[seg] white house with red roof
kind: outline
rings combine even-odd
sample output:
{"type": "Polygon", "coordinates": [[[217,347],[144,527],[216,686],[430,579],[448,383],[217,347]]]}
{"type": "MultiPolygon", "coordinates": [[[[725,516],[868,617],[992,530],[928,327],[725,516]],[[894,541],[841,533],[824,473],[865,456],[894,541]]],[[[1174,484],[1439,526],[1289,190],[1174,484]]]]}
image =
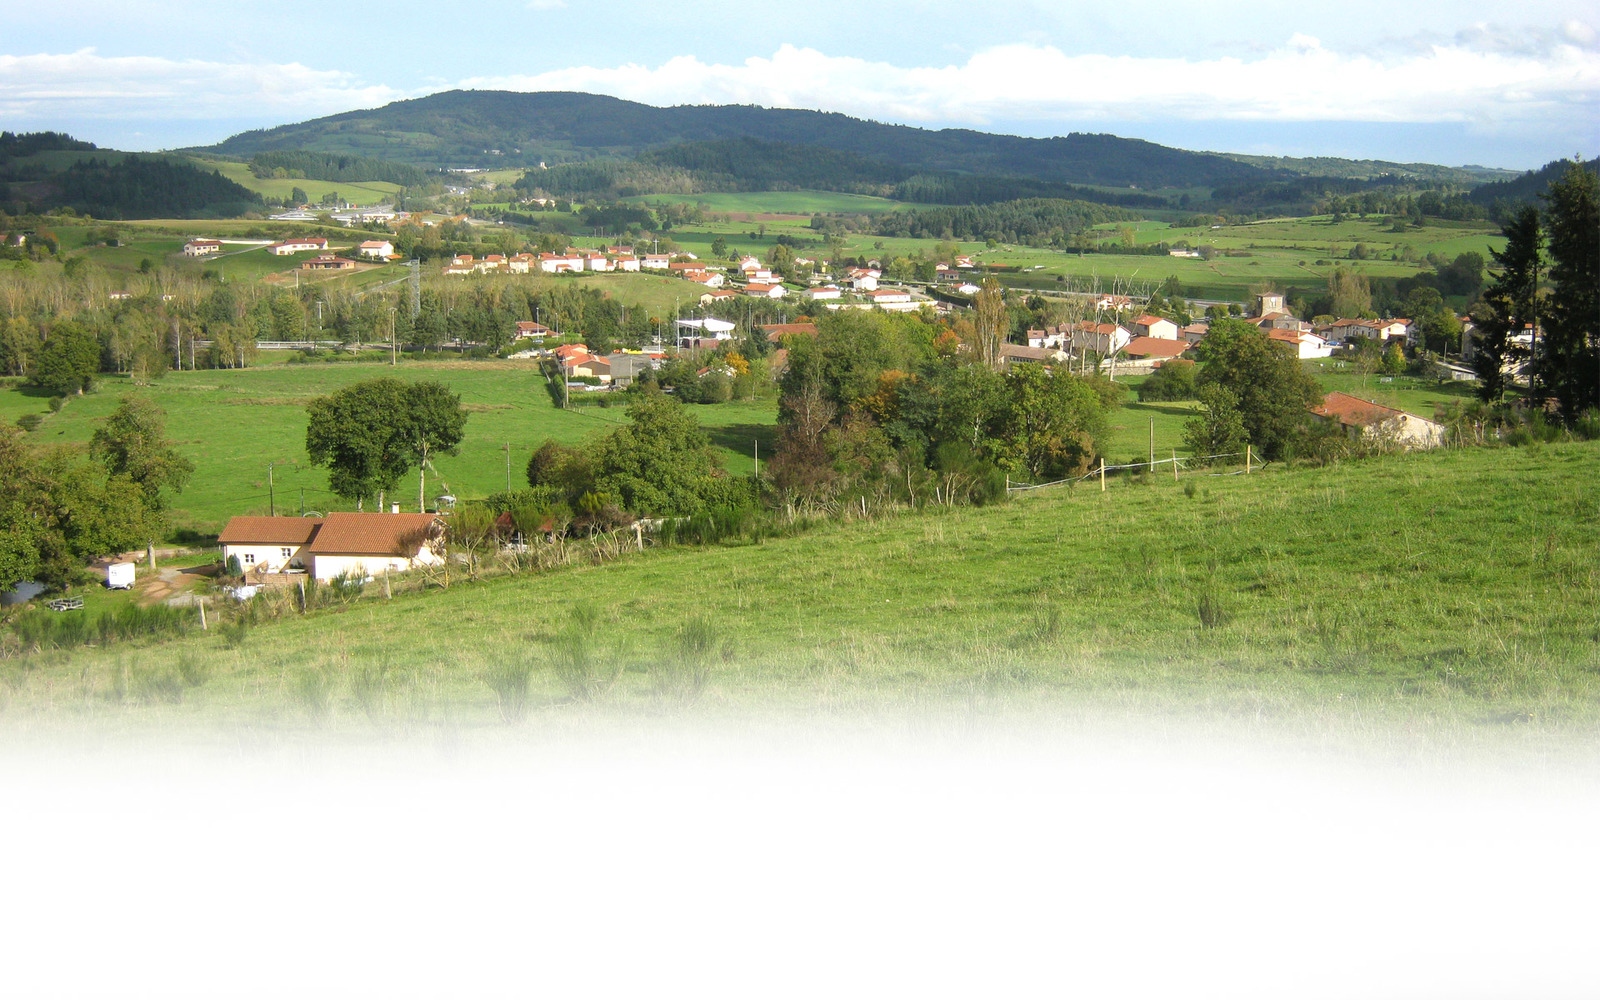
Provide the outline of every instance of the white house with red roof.
{"type": "Polygon", "coordinates": [[[1144,314],[1132,323],[1133,331],[1139,336],[1170,340],[1178,340],[1178,328],[1176,324],[1164,318],[1150,314],[1144,314]]]}
{"type": "Polygon", "coordinates": [[[545,273],[581,273],[584,269],[584,257],[574,255],[558,255],[550,253],[540,253],[539,258],[540,270],[545,273]]]}
{"type": "Polygon", "coordinates": [[[383,259],[393,255],[395,251],[392,241],[386,240],[371,240],[362,242],[358,248],[360,256],[383,259]]]}
{"type": "Polygon", "coordinates": [[[421,514],[340,512],[317,518],[277,517],[233,517],[219,536],[224,559],[236,556],[247,574],[273,574],[303,570],[321,582],[343,575],[364,579],[389,571],[403,572],[418,566],[435,565],[443,561],[443,533],[437,514],[421,514]]]}
{"type": "Polygon", "coordinates": [[[221,252],[223,246],[219,240],[205,239],[193,239],[184,245],[183,250],[184,255],[194,257],[204,256],[221,252]]]}
{"type": "Polygon", "coordinates": [[[1129,360],[1125,363],[1132,367],[1158,367],[1166,361],[1176,358],[1189,349],[1190,345],[1185,340],[1148,337],[1133,338],[1122,350],[1129,360]]]}
{"type": "Polygon", "coordinates": [[[780,284],[767,284],[756,282],[752,282],[745,287],[744,292],[745,297],[769,299],[779,299],[786,296],[787,290],[780,284]]]}
{"type": "Polygon", "coordinates": [[[311,237],[288,240],[269,245],[265,249],[273,255],[284,256],[302,252],[325,252],[328,248],[328,239],[320,237],[311,237]]]}
{"type": "Polygon", "coordinates": [[[1322,403],[1310,410],[1313,415],[1326,421],[1339,423],[1351,437],[1378,443],[1387,443],[1408,448],[1431,448],[1444,444],[1445,432],[1443,425],[1411,413],[1334,390],[1326,394],[1322,403]]]}
{"type": "Polygon", "coordinates": [[[1282,330],[1268,330],[1268,336],[1271,341],[1288,345],[1294,349],[1298,358],[1303,359],[1328,358],[1332,356],[1333,346],[1321,337],[1313,333],[1282,330]]]}

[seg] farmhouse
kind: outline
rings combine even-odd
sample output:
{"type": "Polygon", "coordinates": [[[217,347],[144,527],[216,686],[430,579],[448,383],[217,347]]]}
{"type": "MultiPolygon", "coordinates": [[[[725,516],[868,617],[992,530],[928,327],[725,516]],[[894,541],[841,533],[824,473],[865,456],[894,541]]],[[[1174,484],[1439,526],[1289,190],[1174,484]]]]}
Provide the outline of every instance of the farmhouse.
{"type": "Polygon", "coordinates": [[[1047,365],[1065,362],[1070,358],[1064,351],[1047,348],[1038,348],[1006,343],[999,346],[998,357],[1000,364],[1007,368],[1020,363],[1037,363],[1047,365]]]}
{"type": "Polygon", "coordinates": [[[194,239],[184,245],[183,252],[186,256],[196,257],[219,253],[222,249],[221,241],[206,239],[194,239]]]}
{"type": "Polygon", "coordinates": [[[1409,448],[1432,448],[1444,442],[1444,427],[1433,421],[1341,392],[1335,391],[1326,394],[1322,404],[1311,409],[1312,414],[1326,421],[1336,421],[1344,427],[1353,439],[1363,439],[1377,443],[1389,443],[1409,448]]]}
{"type": "Polygon", "coordinates": [[[1321,337],[1309,332],[1294,332],[1282,330],[1271,330],[1268,334],[1269,339],[1275,343],[1281,343],[1292,347],[1299,359],[1326,358],[1331,356],[1333,347],[1321,337]]]}
{"type": "Polygon", "coordinates": [[[224,560],[236,558],[245,573],[275,573],[305,568],[306,555],[303,551],[322,523],[322,518],[241,516],[232,518],[218,537],[224,560]]]}
{"type": "Polygon", "coordinates": [[[1155,368],[1165,361],[1177,357],[1189,349],[1190,345],[1186,340],[1148,337],[1138,337],[1130,341],[1123,350],[1132,365],[1155,368]]]}
{"type": "Polygon", "coordinates": [[[325,252],[328,248],[328,242],[326,238],[317,237],[293,239],[273,244],[265,248],[269,253],[279,256],[287,256],[295,253],[312,251],[325,252]]]}
{"type": "Polygon", "coordinates": [[[755,298],[775,299],[782,298],[786,295],[786,291],[781,284],[764,284],[752,282],[745,287],[744,296],[755,298]]]}
{"type": "Polygon", "coordinates": [[[380,575],[387,570],[402,572],[418,567],[443,563],[443,531],[437,516],[431,514],[374,513],[332,513],[327,516],[303,550],[311,557],[310,571],[317,580],[326,581],[343,574],[361,578],[380,575]]]}
{"type": "Polygon", "coordinates": [[[1178,328],[1176,324],[1169,320],[1154,315],[1146,314],[1135,320],[1133,324],[1134,332],[1140,336],[1160,339],[1173,340],[1178,339],[1178,328]]]}
{"type": "Polygon", "coordinates": [[[577,273],[584,271],[584,259],[580,256],[557,255],[549,253],[541,253],[538,258],[541,271],[548,273],[577,273]]]}
{"type": "Polygon", "coordinates": [[[303,262],[300,266],[302,270],[346,270],[355,268],[354,261],[328,254],[323,254],[313,259],[303,262]]]}
{"type": "Polygon", "coordinates": [[[813,301],[836,299],[840,299],[843,291],[835,285],[828,284],[807,289],[803,294],[807,298],[813,301]]]}
{"type": "Polygon", "coordinates": [[[1067,330],[1067,343],[1074,352],[1093,351],[1103,356],[1113,354],[1128,344],[1132,338],[1130,332],[1118,324],[1099,324],[1084,320],[1067,330]]]}
{"type": "Polygon", "coordinates": [[[321,582],[343,574],[365,577],[389,571],[406,571],[416,566],[437,564],[442,561],[442,532],[435,514],[333,513],[321,518],[243,516],[231,518],[219,537],[225,560],[236,556],[245,574],[259,577],[268,574],[304,571],[321,582]]]}
{"type": "Polygon", "coordinates": [[[362,242],[358,247],[360,256],[376,258],[386,258],[394,254],[394,247],[392,242],[387,240],[372,240],[362,242]]]}

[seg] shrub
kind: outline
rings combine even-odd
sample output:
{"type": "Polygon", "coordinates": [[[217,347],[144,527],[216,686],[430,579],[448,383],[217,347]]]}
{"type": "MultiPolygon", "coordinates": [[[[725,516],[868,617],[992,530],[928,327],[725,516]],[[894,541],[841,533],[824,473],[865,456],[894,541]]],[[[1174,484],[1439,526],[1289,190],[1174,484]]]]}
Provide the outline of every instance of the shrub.
{"type": "Polygon", "coordinates": [[[133,668],[131,672],[131,691],[138,699],[147,703],[179,704],[183,699],[184,683],[178,672],[169,666],[149,667],[140,665],[133,668]]]}
{"type": "Polygon", "coordinates": [[[685,700],[693,700],[702,693],[709,675],[710,664],[718,644],[717,628],[710,618],[696,615],[685,623],[678,633],[675,654],[662,663],[656,673],[655,681],[657,693],[685,700]]]}
{"type": "Polygon", "coordinates": [[[1202,628],[1213,629],[1222,627],[1232,618],[1221,598],[1212,585],[1207,584],[1200,589],[1197,598],[1197,614],[1202,628]]]}
{"type": "Polygon", "coordinates": [[[504,722],[513,723],[521,721],[526,715],[533,663],[526,657],[509,657],[484,671],[482,679],[496,693],[498,709],[504,722]]]}
{"type": "Polygon", "coordinates": [[[1195,363],[1179,359],[1173,359],[1163,364],[1139,386],[1137,391],[1140,402],[1192,400],[1196,398],[1195,382],[1196,368],[1195,363]]]}

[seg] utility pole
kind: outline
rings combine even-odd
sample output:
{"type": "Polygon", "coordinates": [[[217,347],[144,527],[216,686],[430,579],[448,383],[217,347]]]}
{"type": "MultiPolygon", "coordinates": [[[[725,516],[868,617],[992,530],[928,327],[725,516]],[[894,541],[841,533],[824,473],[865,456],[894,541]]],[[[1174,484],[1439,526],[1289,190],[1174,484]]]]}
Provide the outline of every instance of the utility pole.
{"type": "Polygon", "coordinates": [[[506,454],[506,489],[508,493],[511,491],[511,464],[510,460],[511,452],[511,446],[508,441],[504,447],[506,454]]]}
{"type": "Polygon", "coordinates": [[[274,463],[269,463],[269,516],[275,516],[275,495],[273,475],[274,463]]]}
{"type": "Polygon", "coordinates": [[[390,307],[390,328],[391,350],[391,367],[397,366],[397,340],[395,319],[396,311],[396,307],[390,307]]]}

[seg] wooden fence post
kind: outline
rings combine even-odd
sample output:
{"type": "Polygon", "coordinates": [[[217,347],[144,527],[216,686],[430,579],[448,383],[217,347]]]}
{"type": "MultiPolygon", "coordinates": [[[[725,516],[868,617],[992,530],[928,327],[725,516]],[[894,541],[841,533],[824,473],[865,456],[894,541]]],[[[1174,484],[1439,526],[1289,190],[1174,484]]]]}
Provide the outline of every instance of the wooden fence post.
{"type": "Polygon", "coordinates": [[[1247,442],[1247,449],[1246,456],[1247,460],[1246,465],[1246,473],[1251,474],[1252,454],[1251,444],[1247,442]]]}
{"type": "Polygon", "coordinates": [[[1174,478],[1175,482],[1177,482],[1179,477],[1178,465],[1176,457],[1175,448],[1172,451],[1172,459],[1174,478]]]}
{"type": "Polygon", "coordinates": [[[1101,491],[1104,492],[1106,488],[1105,477],[1106,466],[1104,457],[1102,456],[1099,472],[1100,484],[1101,491]]]}
{"type": "Polygon", "coordinates": [[[200,610],[200,618],[202,631],[208,631],[205,609],[205,604],[203,598],[197,602],[200,610]]]}

